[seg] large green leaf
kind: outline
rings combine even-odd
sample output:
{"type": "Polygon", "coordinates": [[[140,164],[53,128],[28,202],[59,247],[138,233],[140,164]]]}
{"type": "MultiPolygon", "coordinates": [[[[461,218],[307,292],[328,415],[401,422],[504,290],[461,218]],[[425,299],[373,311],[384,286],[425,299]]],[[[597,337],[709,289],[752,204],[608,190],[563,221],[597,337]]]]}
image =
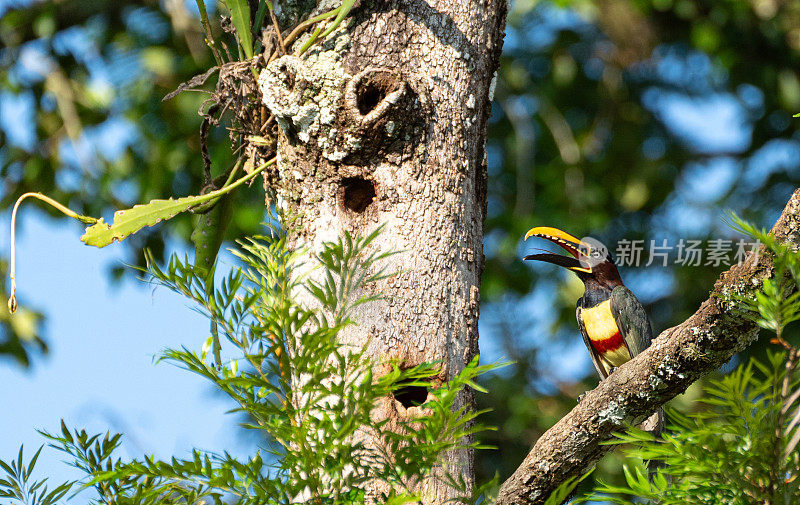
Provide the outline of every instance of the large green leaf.
{"type": "Polygon", "coordinates": [[[115,241],[120,241],[146,226],[152,226],[162,221],[170,218],[194,206],[210,200],[209,195],[200,195],[181,198],[177,199],[155,200],[143,205],[137,205],[130,209],[116,211],[113,222],[110,226],[102,219],[97,223],[87,228],[81,240],[88,245],[99,247],[104,247],[115,241]]]}
{"type": "Polygon", "coordinates": [[[116,241],[121,241],[128,236],[147,226],[152,226],[196,206],[216,199],[255,177],[267,166],[274,163],[274,158],[249,174],[218,190],[202,195],[184,197],[179,199],[155,200],[143,205],[137,205],[130,209],[117,211],[114,215],[113,223],[109,225],[102,218],[95,224],[87,228],[81,239],[85,244],[100,247],[104,247],[116,241]]]}
{"type": "Polygon", "coordinates": [[[253,42],[251,28],[251,19],[249,6],[246,0],[223,0],[223,3],[229,8],[231,15],[231,20],[235,28],[240,43],[248,59],[253,57],[253,42]]]}

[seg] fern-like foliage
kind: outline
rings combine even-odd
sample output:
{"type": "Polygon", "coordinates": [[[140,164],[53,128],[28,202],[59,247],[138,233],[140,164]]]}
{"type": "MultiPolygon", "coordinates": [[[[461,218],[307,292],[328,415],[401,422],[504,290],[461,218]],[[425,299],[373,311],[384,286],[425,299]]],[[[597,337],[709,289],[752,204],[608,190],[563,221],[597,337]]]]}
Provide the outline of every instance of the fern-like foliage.
{"type": "Polygon", "coordinates": [[[55,504],[68,493],[74,484],[70,482],[59,485],[54,489],[48,490],[46,479],[36,481],[31,477],[41,451],[41,446],[27,464],[24,461],[24,448],[20,447],[17,459],[9,462],[0,461],[0,467],[6,474],[0,481],[0,498],[7,498],[13,503],[28,505],[51,505],[55,504]]]}
{"type": "MultiPolygon", "coordinates": [[[[711,381],[701,401],[710,407],[700,412],[683,414],[673,409],[666,410],[670,422],[662,439],[656,439],[649,433],[634,429],[625,434],[619,434],[614,443],[630,443],[625,452],[632,458],[663,461],[666,465],[650,483],[645,465],[624,468],[625,487],[600,483],[588,500],[604,501],[616,504],[641,503],[640,498],[664,505],[703,504],[749,505],[756,503],[770,503],[774,505],[793,505],[800,495],[800,464],[797,452],[789,449],[787,436],[789,422],[785,413],[798,407],[798,401],[787,402],[782,393],[782,385],[787,374],[785,352],[770,353],[766,365],[754,359],[720,379],[711,381]]],[[[800,385],[800,380],[795,374],[789,381],[794,390],[800,385]]]]}
{"type": "MultiPolygon", "coordinates": [[[[151,260],[147,271],[152,281],[187,296],[214,324],[222,344],[223,364],[212,354],[212,336],[199,351],[187,348],[166,350],[160,358],[203,377],[235,401],[248,420],[246,427],[262,432],[265,443],[250,459],[240,460],[227,453],[218,454],[195,450],[190,457],[162,461],[147,457],[126,462],[113,457],[120,435],[92,436],[62,425],[61,434],[45,434],[52,446],[67,453],[88,476],[82,483],[68,483],[42,498],[43,491],[21,504],[49,505],[78,484],[96,489],[96,504],[192,504],[207,503],[249,505],[304,503],[335,504],[365,503],[364,485],[378,481],[386,491],[380,500],[389,504],[420,501],[415,484],[433,474],[458,490],[466,502],[476,499],[458,469],[442,466],[443,455],[449,451],[479,448],[472,435],[486,428],[475,420],[479,413],[458,406],[457,397],[465,387],[481,390],[472,380],[494,366],[479,366],[476,359],[447,383],[435,388],[430,380],[440,375],[440,363],[427,363],[407,369],[396,363],[380,363],[364,354],[364,350],[338,343],[339,333],[353,322],[353,309],[374,299],[361,288],[389,275],[384,266],[388,253],[374,252],[372,245],[381,230],[361,238],[345,234],[340,240],[326,244],[310,263],[301,262],[302,252],[289,249],[283,229],[271,228],[269,235],[242,240],[236,253],[244,266],[232,270],[217,287],[206,286],[207,277],[186,258],[172,257],[163,268],[151,260]],[[428,387],[428,398],[415,418],[388,423],[371,415],[376,404],[408,386],[428,387]],[[391,371],[378,377],[372,374],[379,364],[391,371]]],[[[29,473],[17,463],[6,470],[16,477],[0,481],[0,491],[17,498],[29,473]]]]}
{"type": "Polygon", "coordinates": [[[753,238],[762,243],[773,258],[774,273],[772,277],[764,280],[760,290],[756,291],[755,297],[734,293],[729,294],[727,302],[739,302],[744,311],[750,313],[749,317],[762,327],[775,332],[778,339],[782,339],[783,329],[787,325],[800,319],[800,255],[790,244],[779,241],[766,230],[757,228],[734,214],[730,214],[729,218],[734,229],[753,238]]]}

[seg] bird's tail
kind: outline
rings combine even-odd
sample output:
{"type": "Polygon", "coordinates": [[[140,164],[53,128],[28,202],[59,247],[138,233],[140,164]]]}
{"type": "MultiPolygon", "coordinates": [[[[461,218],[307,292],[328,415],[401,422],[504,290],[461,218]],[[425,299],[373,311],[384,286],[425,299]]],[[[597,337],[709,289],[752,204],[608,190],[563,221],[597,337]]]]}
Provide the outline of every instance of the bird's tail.
{"type": "MultiPolygon", "coordinates": [[[[663,409],[659,408],[655,413],[640,425],[641,429],[650,433],[659,438],[665,427],[665,417],[663,409]]],[[[666,466],[664,462],[656,460],[651,460],[647,462],[648,468],[648,473],[649,481],[652,483],[658,469],[663,468],[666,466]]]]}

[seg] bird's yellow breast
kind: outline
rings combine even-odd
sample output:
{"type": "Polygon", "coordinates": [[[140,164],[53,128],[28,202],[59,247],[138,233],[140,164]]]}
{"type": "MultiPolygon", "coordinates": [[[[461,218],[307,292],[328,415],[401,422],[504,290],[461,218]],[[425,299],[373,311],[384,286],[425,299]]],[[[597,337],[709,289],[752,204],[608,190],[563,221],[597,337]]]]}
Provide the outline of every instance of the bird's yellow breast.
{"type": "Polygon", "coordinates": [[[625,344],[610,308],[610,299],[590,308],[584,308],[580,311],[584,327],[594,350],[614,367],[619,366],[631,359],[630,352],[625,344]]]}
{"type": "Polygon", "coordinates": [[[582,309],[581,313],[584,325],[588,335],[592,341],[599,341],[607,339],[615,335],[619,331],[610,309],[610,299],[602,302],[594,307],[582,309]]]}

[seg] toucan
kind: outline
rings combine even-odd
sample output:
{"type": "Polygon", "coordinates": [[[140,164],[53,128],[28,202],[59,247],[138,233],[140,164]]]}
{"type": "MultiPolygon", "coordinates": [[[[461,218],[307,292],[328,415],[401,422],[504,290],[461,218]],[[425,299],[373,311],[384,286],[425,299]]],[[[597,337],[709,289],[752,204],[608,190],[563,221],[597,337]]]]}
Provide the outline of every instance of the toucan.
{"type": "MultiPolygon", "coordinates": [[[[546,252],[527,255],[523,259],[548,262],[571,270],[583,281],[585,288],[584,294],[577,302],[576,316],[581,333],[601,380],[609,376],[614,370],[648,347],[652,339],[651,324],[642,304],[623,283],[611,253],[600,242],[590,238],[581,240],[559,229],[550,227],[535,227],[528,231],[524,238],[537,237],[551,241],[566,250],[572,256],[565,256],[546,252]]],[[[642,425],[643,429],[659,434],[663,427],[663,411],[660,409],[642,425]]]]}

